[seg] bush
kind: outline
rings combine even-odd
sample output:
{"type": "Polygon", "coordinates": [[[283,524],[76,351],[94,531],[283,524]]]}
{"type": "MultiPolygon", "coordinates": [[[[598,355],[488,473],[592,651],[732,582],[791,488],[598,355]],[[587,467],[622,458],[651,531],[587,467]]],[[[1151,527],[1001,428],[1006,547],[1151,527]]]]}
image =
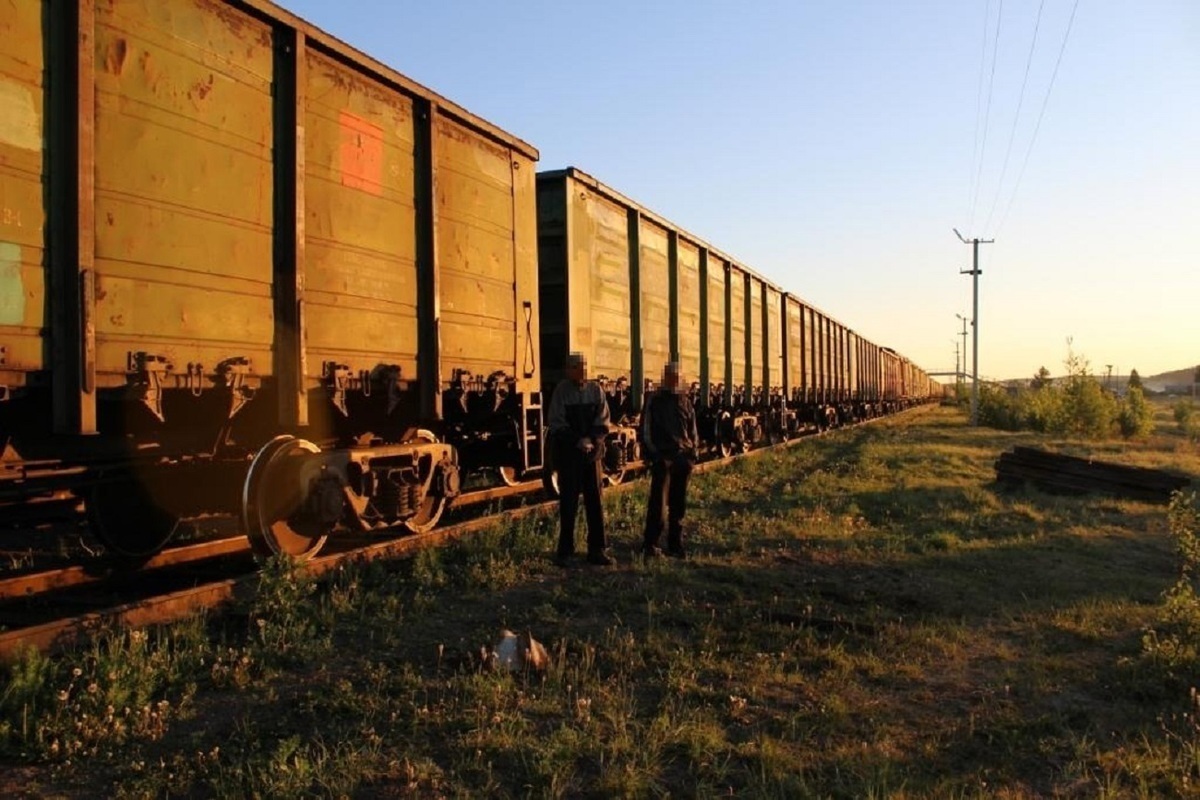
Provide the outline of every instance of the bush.
{"type": "Polygon", "coordinates": [[[1153,410],[1146,401],[1140,388],[1131,388],[1124,403],[1105,391],[1090,372],[1086,361],[1070,352],[1065,364],[1069,373],[1066,379],[1058,384],[1052,383],[1045,368],[1041,369],[1028,387],[1009,391],[992,386],[981,387],[979,420],[981,424],[1005,430],[1030,430],[1057,435],[1091,438],[1106,438],[1118,430],[1126,437],[1148,434],[1153,428],[1153,410]]]}
{"type": "Polygon", "coordinates": [[[1190,400],[1181,400],[1173,407],[1174,417],[1179,431],[1193,441],[1200,441],[1200,414],[1196,413],[1195,404],[1190,400]]]}
{"type": "Polygon", "coordinates": [[[1003,389],[987,385],[982,385],[979,396],[979,422],[983,425],[1004,430],[1020,430],[1024,423],[1024,414],[1020,404],[1016,398],[1003,389]]]}
{"type": "Polygon", "coordinates": [[[1039,389],[1026,394],[1025,417],[1026,427],[1039,432],[1045,433],[1053,431],[1062,426],[1063,412],[1062,392],[1046,385],[1039,389]]]}
{"type": "Polygon", "coordinates": [[[1104,438],[1112,432],[1117,410],[1117,403],[1111,395],[1105,393],[1099,383],[1085,371],[1070,376],[1062,392],[1062,411],[1060,419],[1050,432],[1066,435],[1073,435],[1089,438],[1104,438]]]}
{"type": "Polygon", "coordinates": [[[1143,652],[1146,657],[1158,663],[1170,673],[1177,675],[1193,675],[1200,664],[1200,599],[1197,595],[1196,584],[1200,571],[1200,512],[1196,505],[1196,494],[1185,495],[1179,491],[1173,497],[1168,514],[1168,522],[1180,560],[1178,581],[1164,593],[1164,604],[1159,613],[1158,625],[1146,631],[1143,637],[1143,652]]]}
{"type": "Polygon", "coordinates": [[[1154,427],[1153,417],[1154,413],[1150,405],[1146,400],[1140,387],[1136,387],[1131,384],[1117,414],[1118,428],[1122,436],[1127,439],[1137,436],[1145,436],[1151,433],[1154,427]]]}

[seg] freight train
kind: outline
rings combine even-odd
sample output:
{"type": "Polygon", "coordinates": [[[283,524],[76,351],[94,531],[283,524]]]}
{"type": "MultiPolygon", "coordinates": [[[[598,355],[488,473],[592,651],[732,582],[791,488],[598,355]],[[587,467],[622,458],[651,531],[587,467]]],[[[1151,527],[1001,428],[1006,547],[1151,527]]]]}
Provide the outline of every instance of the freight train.
{"type": "Polygon", "coordinates": [[[0,330],[0,510],[69,494],[83,498],[92,532],[115,554],[140,559],[162,549],[182,517],[208,512],[238,513],[256,551],[310,557],[338,529],[431,528],[462,491],[464,476],[488,471],[510,485],[554,473],[544,459],[543,409],[567,351],[583,351],[607,388],[615,424],[605,456],[606,475],[615,482],[638,457],[635,417],[663,362],[678,359],[689,376],[710,447],[721,454],[897,409],[941,393],[919,368],[754,273],[734,259],[577,170],[536,174],[537,149],[265,0],[15,0],[0,11],[0,330]]]}

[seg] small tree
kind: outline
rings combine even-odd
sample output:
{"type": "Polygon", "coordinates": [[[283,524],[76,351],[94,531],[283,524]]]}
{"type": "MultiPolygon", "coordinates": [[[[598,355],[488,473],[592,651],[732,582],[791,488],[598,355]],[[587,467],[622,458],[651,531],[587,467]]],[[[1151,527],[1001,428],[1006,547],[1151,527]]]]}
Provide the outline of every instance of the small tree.
{"type": "Polygon", "coordinates": [[[1143,389],[1143,385],[1139,374],[1136,369],[1131,369],[1128,381],[1128,387],[1131,389],[1135,388],[1139,389],[1143,389]]]}
{"type": "Polygon", "coordinates": [[[1117,404],[1113,397],[1105,392],[1091,374],[1087,360],[1069,350],[1065,363],[1068,375],[1063,391],[1060,422],[1051,432],[1095,438],[1102,438],[1111,434],[1117,410],[1117,404]]]}
{"type": "Polygon", "coordinates": [[[1048,369],[1043,366],[1041,366],[1030,383],[1030,388],[1036,391],[1043,389],[1051,384],[1051,377],[1048,369]]]}
{"type": "Polygon", "coordinates": [[[1154,411],[1146,400],[1141,387],[1133,385],[1131,376],[1131,385],[1117,414],[1117,422],[1121,435],[1126,438],[1145,436],[1152,432],[1154,427],[1153,419],[1154,411]]]}
{"type": "Polygon", "coordinates": [[[1179,431],[1194,441],[1200,438],[1200,414],[1196,413],[1194,403],[1188,399],[1181,399],[1174,405],[1173,414],[1179,431]]]}

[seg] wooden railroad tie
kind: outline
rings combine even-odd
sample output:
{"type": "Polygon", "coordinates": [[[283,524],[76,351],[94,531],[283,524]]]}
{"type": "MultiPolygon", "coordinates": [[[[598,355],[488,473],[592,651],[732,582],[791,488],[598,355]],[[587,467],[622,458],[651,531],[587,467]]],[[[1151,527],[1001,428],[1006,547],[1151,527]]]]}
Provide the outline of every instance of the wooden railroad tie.
{"type": "Polygon", "coordinates": [[[997,482],[1013,485],[1028,482],[1046,491],[1070,494],[1101,493],[1151,502],[1168,502],[1173,492],[1184,489],[1191,481],[1185,476],[1157,469],[1135,467],[1052,453],[1034,448],[1019,446],[1001,454],[995,465],[997,482]]]}

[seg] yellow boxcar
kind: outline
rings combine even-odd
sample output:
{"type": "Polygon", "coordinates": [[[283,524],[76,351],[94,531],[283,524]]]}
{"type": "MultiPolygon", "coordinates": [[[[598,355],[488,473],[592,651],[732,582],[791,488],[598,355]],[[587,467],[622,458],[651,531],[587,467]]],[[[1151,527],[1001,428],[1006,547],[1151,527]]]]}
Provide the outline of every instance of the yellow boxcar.
{"type": "MultiPolygon", "coordinates": [[[[340,417],[374,390],[405,393],[404,413],[414,421],[436,420],[456,374],[483,377],[502,371],[516,392],[540,389],[536,248],[535,149],[265,0],[85,0],[76,4],[19,0],[0,10],[0,261],[0,384],[9,387],[51,386],[54,430],[67,433],[103,432],[110,419],[96,405],[125,402],[128,387],[160,428],[195,423],[206,393],[228,394],[229,416],[240,411],[257,390],[253,415],[283,427],[303,427],[312,415],[340,417]]],[[[137,415],[117,413],[124,431],[137,415]]]]}
{"type": "Polygon", "coordinates": [[[746,366],[745,272],[733,267],[735,279],[729,279],[730,260],[701,240],[580,170],[573,168],[537,174],[540,291],[545,385],[550,389],[561,376],[566,354],[579,351],[587,358],[591,374],[613,382],[623,379],[629,390],[631,413],[639,409],[643,390],[659,381],[664,364],[677,361],[687,384],[701,384],[698,399],[707,404],[710,388],[729,383],[729,370],[744,378],[746,366]],[[734,309],[732,341],[727,334],[727,315],[734,309]]]}

